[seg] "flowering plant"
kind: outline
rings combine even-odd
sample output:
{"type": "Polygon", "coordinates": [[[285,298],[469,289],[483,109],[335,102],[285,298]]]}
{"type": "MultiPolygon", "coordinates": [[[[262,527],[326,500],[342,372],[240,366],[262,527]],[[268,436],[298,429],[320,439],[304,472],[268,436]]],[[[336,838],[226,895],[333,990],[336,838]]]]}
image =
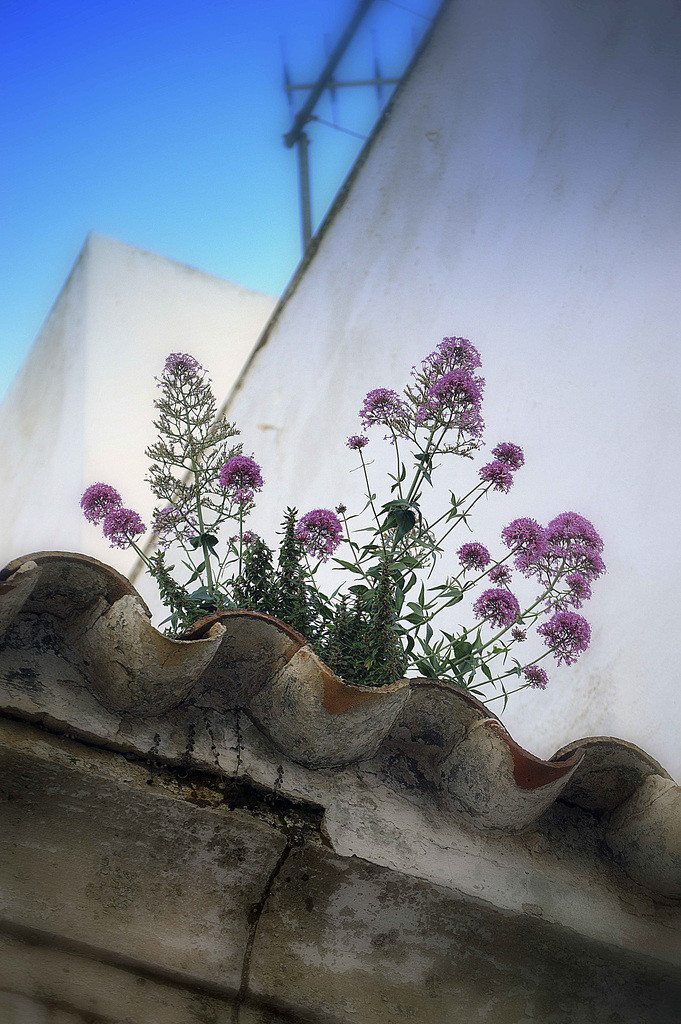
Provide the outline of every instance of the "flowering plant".
{"type": "Polygon", "coordinates": [[[466,338],[445,338],[413,373],[402,395],[381,387],[368,393],[359,412],[363,430],[381,427],[394,452],[395,467],[380,503],[370,480],[367,434],[352,434],[346,445],[356,452],[366,488],[366,505],[353,516],[342,503],[333,510],[316,508],[299,518],[294,508],[285,513],[276,568],[272,549],[244,525],[264,484],[260,466],[234,442],[236,427],[216,418],[216,403],[204,371],[191,355],[169,355],[159,382],[158,442],[146,450],[152,462],[148,481],[161,502],[151,521],[158,547],[151,556],[137,544],[146,527],[133,510],[123,508],[119,493],[103,482],[87,488],[81,503],[86,518],[101,525],[112,546],[133,546],[158,582],[173,632],[184,629],[206,613],[219,608],[244,608],[273,614],[300,631],[332,669],[349,681],[375,686],[393,682],[411,669],[426,677],[445,679],[482,697],[490,683],[506,701],[509,693],[527,687],[545,689],[549,675],[538,663],[548,656],[569,665],[589,646],[590,626],[577,611],[591,595],[591,583],[605,571],[602,540],[589,520],[574,512],[560,513],[545,527],[530,517],[516,518],[500,531],[503,549],[497,558],[479,540],[467,540],[456,549],[456,566],[443,581],[431,583],[434,568],[447,551],[446,543],[456,527],[467,526],[474,504],[494,492],[507,494],[525,461],[521,447],[507,440],[497,444],[465,494],[449,491],[440,512],[426,519],[424,491],[434,490],[433,476],[449,455],[471,460],[483,444],[482,401],[485,383],[478,374],[480,354],[466,338]],[[316,575],[329,558],[345,578],[330,597],[321,591],[316,575]],[[179,585],[164,558],[171,542],[184,550],[185,584],[179,585]],[[451,626],[452,609],[475,591],[472,624],[451,626]],[[539,592],[520,606],[513,571],[538,585],[539,592]],[[547,648],[534,658],[518,657],[531,629],[547,648]],[[221,543],[217,532],[230,520],[239,530],[221,543]]]}

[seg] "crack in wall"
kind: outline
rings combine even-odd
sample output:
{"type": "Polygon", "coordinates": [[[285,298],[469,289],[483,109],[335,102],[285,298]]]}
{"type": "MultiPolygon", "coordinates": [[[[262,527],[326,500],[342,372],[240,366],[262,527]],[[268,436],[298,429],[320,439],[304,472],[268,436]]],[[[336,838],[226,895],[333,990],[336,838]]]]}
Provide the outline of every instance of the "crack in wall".
{"type": "Polygon", "coordinates": [[[239,1024],[240,1020],[241,1008],[248,994],[250,975],[251,960],[258,927],[260,920],[274,884],[293,848],[292,844],[287,841],[286,845],[271,873],[264,887],[260,900],[252,906],[250,914],[250,927],[242,964],[240,988],[232,1008],[232,1024],[239,1024]]]}

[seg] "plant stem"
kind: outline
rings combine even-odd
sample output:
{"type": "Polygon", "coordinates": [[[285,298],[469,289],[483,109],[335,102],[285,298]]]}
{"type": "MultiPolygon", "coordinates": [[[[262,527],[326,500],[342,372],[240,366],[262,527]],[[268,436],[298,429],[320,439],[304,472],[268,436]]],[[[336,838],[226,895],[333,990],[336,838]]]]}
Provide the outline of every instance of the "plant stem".
{"type": "Polygon", "coordinates": [[[361,448],[359,451],[360,457],[367,488],[367,495],[377,527],[385,560],[387,560],[387,554],[381,524],[378,517],[374,503],[370,483],[369,481],[367,468],[361,448]]]}

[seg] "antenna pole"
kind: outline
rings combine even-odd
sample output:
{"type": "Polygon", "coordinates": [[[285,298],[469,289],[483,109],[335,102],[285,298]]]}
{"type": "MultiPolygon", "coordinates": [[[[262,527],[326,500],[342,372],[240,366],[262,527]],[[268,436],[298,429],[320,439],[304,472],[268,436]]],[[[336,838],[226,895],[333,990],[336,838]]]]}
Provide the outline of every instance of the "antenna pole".
{"type": "Polygon", "coordinates": [[[309,138],[305,131],[300,131],[296,142],[298,159],[301,214],[301,228],[303,252],[305,252],[312,237],[312,221],[309,164],[309,138]]]}
{"type": "Polygon", "coordinates": [[[292,128],[284,137],[284,143],[289,149],[294,146],[308,121],[309,117],[337,67],[352,39],[359,25],[368,11],[373,0],[361,0],[352,18],[337,45],[330,56],[317,82],[311,92],[306,102],[296,116],[292,128]]]}

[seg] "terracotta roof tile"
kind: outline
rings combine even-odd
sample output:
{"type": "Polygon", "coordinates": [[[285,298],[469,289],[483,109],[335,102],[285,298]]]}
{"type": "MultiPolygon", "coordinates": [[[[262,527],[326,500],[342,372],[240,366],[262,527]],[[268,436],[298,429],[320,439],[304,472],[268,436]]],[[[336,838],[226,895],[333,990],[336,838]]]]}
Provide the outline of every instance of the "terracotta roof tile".
{"type": "Polygon", "coordinates": [[[518,833],[527,829],[558,800],[581,808],[601,821],[605,850],[630,877],[665,898],[681,899],[681,790],[657,762],[630,743],[602,736],[573,742],[545,761],[523,750],[482,703],[454,686],[433,680],[406,679],[380,689],[357,687],[335,676],[293,630],[269,616],[248,612],[222,613],[208,618],[183,639],[165,637],[151,625],[149,611],[128,581],[106,565],[84,555],[42,551],[13,561],[0,574],[0,633],[5,634],[17,616],[52,619],[90,691],[108,711],[142,720],[188,704],[222,714],[240,708],[285,757],[308,770],[339,768],[372,759],[378,768],[390,764],[390,776],[412,800],[428,794],[444,809],[485,833],[518,833]]]}

